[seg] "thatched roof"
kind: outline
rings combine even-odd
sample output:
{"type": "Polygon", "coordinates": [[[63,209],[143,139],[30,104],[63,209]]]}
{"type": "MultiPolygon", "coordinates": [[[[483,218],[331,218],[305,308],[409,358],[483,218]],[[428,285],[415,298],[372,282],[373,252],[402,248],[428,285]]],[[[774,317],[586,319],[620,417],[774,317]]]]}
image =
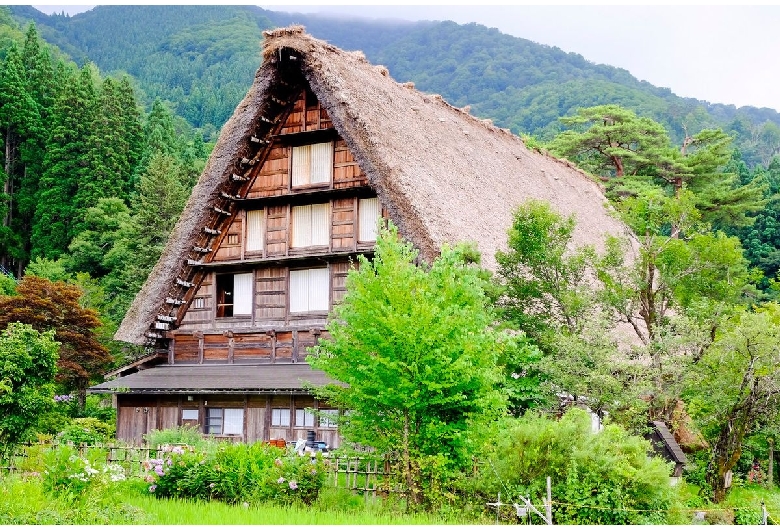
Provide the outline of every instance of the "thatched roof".
{"type": "Polygon", "coordinates": [[[307,386],[312,385],[317,387],[335,382],[321,371],[311,369],[310,365],[303,363],[289,364],[243,365],[236,364],[200,365],[163,365],[140,371],[130,375],[91,387],[89,392],[96,393],[183,393],[187,392],[200,393],[240,392],[245,393],[306,392],[307,386]]]}
{"type": "Polygon", "coordinates": [[[560,214],[576,216],[577,226],[574,237],[575,244],[600,244],[605,233],[624,234],[624,226],[611,216],[600,188],[593,180],[570,164],[527,148],[517,137],[446,103],[440,96],[426,94],[391,79],[385,67],[370,65],[360,52],[346,52],[306,34],[300,26],[265,33],[264,59],[251,89],[223,128],[211,157],[159,261],[133,303],[117,333],[116,339],[140,344],[168,296],[176,296],[176,278],[184,274],[184,264],[203,227],[213,225],[211,208],[220,202],[220,192],[228,185],[242,158],[252,156],[251,135],[262,135],[263,116],[275,113],[272,96],[294,83],[307,83],[329,115],[403,236],[413,242],[427,261],[435,258],[443,244],[467,240],[476,241],[485,267],[495,269],[495,251],[504,248],[514,208],[530,198],[548,201],[560,214]]]}

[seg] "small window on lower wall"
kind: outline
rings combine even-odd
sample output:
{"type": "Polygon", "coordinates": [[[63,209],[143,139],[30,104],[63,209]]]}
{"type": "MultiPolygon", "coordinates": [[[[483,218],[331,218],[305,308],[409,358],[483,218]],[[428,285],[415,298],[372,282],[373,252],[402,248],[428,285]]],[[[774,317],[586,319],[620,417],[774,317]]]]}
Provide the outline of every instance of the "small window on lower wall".
{"type": "Polygon", "coordinates": [[[295,425],[298,427],[313,427],[315,423],[315,417],[313,411],[308,409],[298,408],[296,411],[295,425]]]}
{"type": "Polygon", "coordinates": [[[206,433],[218,435],[243,435],[243,425],[244,409],[216,408],[207,408],[206,413],[207,418],[206,425],[206,433]]]}
{"type": "Polygon", "coordinates": [[[319,426],[325,428],[337,428],[338,409],[320,409],[319,426]]]}
{"type": "Polygon", "coordinates": [[[199,413],[198,409],[182,409],[182,421],[186,421],[190,422],[193,421],[197,422],[199,418],[199,413]]]}
{"type": "Polygon", "coordinates": [[[287,408],[272,408],[271,425],[275,427],[286,427],[290,426],[290,410],[287,408]]]}

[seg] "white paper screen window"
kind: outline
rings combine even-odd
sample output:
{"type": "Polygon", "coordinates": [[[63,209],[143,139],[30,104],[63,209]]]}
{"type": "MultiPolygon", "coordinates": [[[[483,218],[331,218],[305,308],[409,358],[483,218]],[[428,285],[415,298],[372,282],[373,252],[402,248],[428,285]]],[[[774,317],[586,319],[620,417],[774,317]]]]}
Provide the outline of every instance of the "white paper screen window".
{"type": "Polygon", "coordinates": [[[190,421],[197,421],[199,418],[199,411],[196,409],[182,409],[182,420],[185,421],[189,420],[190,421]]]}
{"type": "Polygon", "coordinates": [[[302,409],[298,408],[300,409],[296,409],[296,414],[295,425],[297,426],[310,427],[314,427],[315,417],[313,412],[306,409],[302,409]]]}
{"type": "Polygon", "coordinates": [[[243,409],[224,409],[224,421],[222,434],[227,435],[243,435],[243,409]]]}
{"type": "Polygon", "coordinates": [[[299,206],[293,207],[291,212],[292,232],[292,236],[291,247],[296,248],[314,246],[327,246],[329,242],[330,226],[330,212],[329,203],[318,204],[299,206]]]}
{"type": "Polygon", "coordinates": [[[331,182],[333,167],[333,142],[326,142],[309,145],[297,146],[292,148],[292,187],[320,184],[325,184],[331,182]]]}
{"type": "Polygon", "coordinates": [[[378,198],[370,198],[368,199],[360,199],[358,202],[359,224],[359,231],[358,240],[366,242],[371,241],[376,241],[378,220],[381,214],[381,210],[378,198]]]}
{"type": "Polygon", "coordinates": [[[263,210],[253,210],[251,211],[247,211],[247,226],[246,247],[246,251],[250,252],[263,251],[263,210]]]}
{"type": "Polygon", "coordinates": [[[290,426],[290,409],[277,409],[272,409],[272,426],[290,426]]]}
{"type": "Polygon", "coordinates": [[[294,270],[290,271],[290,313],[302,313],[320,311],[327,311],[329,308],[329,271],[325,268],[314,269],[294,270]]]}
{"type": "Polygon", "coordinates": [[[252,311],[253,287],[253,273],[234,274],[234,300],[233,315],[251,315],[252,311]]]}

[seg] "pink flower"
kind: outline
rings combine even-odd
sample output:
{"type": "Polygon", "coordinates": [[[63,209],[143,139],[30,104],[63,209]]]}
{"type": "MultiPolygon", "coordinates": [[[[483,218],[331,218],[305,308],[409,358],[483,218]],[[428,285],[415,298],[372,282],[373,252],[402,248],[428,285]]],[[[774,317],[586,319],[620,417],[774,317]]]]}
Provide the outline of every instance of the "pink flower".
{"type": "Polygon", "coordinates": [[[279,479],[277,481],[278,484],[281,484],[285,482],[285,478],[283,477],[279,477],[279,479]]]}
{"type": "Polygon", "coordinates": [[[283,464],[282,460],[278,458],[276,460],[275,458],[274,464],[279,467],[281,467],[283,464]]]}
{"type": "Polygon", "coordinates": [[[290,489],[295,490],[298,488],[297,482],[295,481],[290,481],[289,484],[290,489]]]}
{"type": "Polygon", "coordinates": [[[149,491],[153,493],[156,490],[157,486],[156,484],[152,484],[149,488],[149,491]]]}

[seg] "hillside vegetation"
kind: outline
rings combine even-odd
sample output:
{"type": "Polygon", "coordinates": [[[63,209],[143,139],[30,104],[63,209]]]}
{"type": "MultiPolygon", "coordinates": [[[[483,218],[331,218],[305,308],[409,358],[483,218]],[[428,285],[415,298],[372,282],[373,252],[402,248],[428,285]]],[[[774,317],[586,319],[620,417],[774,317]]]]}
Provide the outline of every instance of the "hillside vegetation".
{"type": "Polygon", "coordinates": [[[439,94],[456,106],[471,105],[473,114],[494,120],[497,125],[548,141],[561,130],[557,117],[574,114],[578,108],[615,103],[664,124],[676,142],[704,128],[720,128],[736,136],[736,144],[748,166],[767,165],[780,145],[780,115],[775,110],[710,103],[676,96],[669,88],[660,88],[636,79],[627,70],[590,62],[580,55],[511,36],[478,24],[459,25],[452,22],[409,22],[328,18],[320,16],[269,11],[253,6],[101,6],[74,16],[44,15],[30,7],[10,6],[19,22],[35,21],[43,38],[67,53],[79,64],[89,60],[108,73],[126,72],[137,80],[141,100],[148,105],[156,98],[172,102],[176,113],[213,137],[245,93],[260,62],[261,31],[300,22],[312,34],[345,49],[363,51],[371,62],[385,65],[397,81],[412,81],[423,91],[439,94]]]}

